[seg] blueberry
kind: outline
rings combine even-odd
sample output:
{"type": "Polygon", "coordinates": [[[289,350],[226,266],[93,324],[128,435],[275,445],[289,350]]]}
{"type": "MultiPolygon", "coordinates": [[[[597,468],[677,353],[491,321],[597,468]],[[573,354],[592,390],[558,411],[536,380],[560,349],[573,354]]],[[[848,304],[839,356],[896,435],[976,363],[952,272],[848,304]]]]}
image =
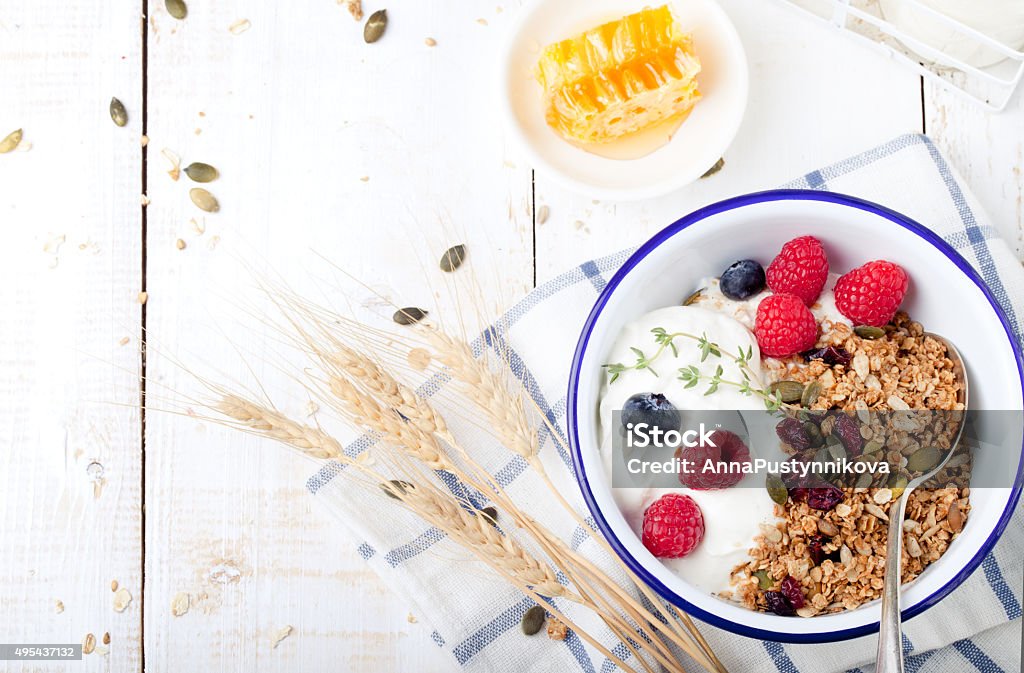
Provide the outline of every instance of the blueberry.
{"type": "Polygon", "coordinates": [[[637,393],[626,400],[621,413],[621,420],[624,430],[631,424],[647,423],[651,428],[659,428],[662,432],[680,429],[681,419],[678,411],[662,393],[637,393]]]}
{"type": "Polygon", "coordinates": [[[720,280],[720,289],[725,296],[734,300],[744,300],[762,291],[766,286],[765,272],[762,266],[755,261],[747,259],[735,262],[722,273],[720,280]]]}

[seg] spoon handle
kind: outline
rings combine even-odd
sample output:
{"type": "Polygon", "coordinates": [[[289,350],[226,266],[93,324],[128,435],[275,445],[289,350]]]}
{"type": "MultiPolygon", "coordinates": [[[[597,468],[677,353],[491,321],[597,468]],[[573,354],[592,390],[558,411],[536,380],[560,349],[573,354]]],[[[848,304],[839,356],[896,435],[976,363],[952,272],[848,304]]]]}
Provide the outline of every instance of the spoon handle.
{"type": "Polygon", "coordinates": [[[876,673],[904,673],[901,630],[900,591],[900,565],[902,534],[902,524],[909,490],[906,490],[890,509],[886,553],[886,564],[881,607],[881,615],[878,646],[876,661],[876,673]]]}

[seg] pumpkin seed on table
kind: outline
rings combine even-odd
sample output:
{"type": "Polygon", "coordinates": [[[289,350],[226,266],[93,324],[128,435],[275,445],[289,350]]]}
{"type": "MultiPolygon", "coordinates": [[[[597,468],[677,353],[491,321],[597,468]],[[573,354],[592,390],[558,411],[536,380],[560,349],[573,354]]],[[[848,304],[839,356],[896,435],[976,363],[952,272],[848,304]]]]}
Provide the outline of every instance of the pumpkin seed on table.
{"type": "Polygon", "coordinates": [[[393,321],[401,325],[411,325],[416,323],[423,319],[428,313],[427,311],[416,307],[407,307],[397,310],[393,315],[393,321]]]}
{"type": "Polygon", "coordinates": [[[8,153],[14,150],[21,142],[23,135],[22,129],[17,129],[9,134],[2,140],[0,140],[0,154],[8,153]]]}
{"type": "Polygon", "coordinates": [[[165,7],[168,13],[175,19],[182,20],[186,18],[188,10],[184,0],[165,0],[165,7]]]}
{"type": "Polygon", "coordinates": [[[546,611],[542,606],[536,605],[526,611],[521,622],[521,628],[524,634],[530,636],[534,635],[539,632],[544,625],[546,617],[546,611]]]}
{"type": "Polygon", "coordinates": [[[118,127],[122,127],[126,126],[128,119],[127,112],[122,102],[117,97],[112,97],[109,106],[109,112],[112,120],[118,127]]]}
{"type": "Polygon", "coordinates": [[[877,326],[864,326],[858,326],[854,328],[855,335],[868,340],[874,340],[885,337],[886,332],[877,326]]]}
{"type": "Polygon", "coordinates": [[[804,390],[804,386],[796,381],[786,380],[777,381],[769,385],[767,392],[772,395],[778,394],[783,403],[792,403],[800,401],[804,390]]]}
{"type": "Polygon", "coordinates": [[[192,188],[189,193],[191,200],[197,207],[204,211],[214,213],[220,211],[219,203],[215,197],[208,191],[202,188],[192,188]]]}
{"type": "Polygon", "coordinates": [[[716,163],[701,176],[702,179],[709,177],[720,171],[724,166],[724,157],[716,161],[716,163]]]}
{"type": "Polygon", "coordinates": [[[480,514],[493,526],[496,526],[497,522],[498,513],[496,508],[492,506],[488,506],[480,510],[480,514]]]}
{"type": "Polygon", "coordinates": [[[463,244],[459,244],[448,249],[441,257],[439,265],[442,271],[449,273],[453,272],[461,266],[466,256],[466,246],[463,244]]]}
{"type": "Polygon", "coordinates": [[[779,474],[769,473],[766,477],[766,488],[771,499],[778,504],[785,505],[788,499],[788,490],[779,474]]]}
{"type": "Polygon", "coordinates": [[[373,43],[379,40],[383,35],[387,26],[387,14],[385,9],[381,9],[371,14],[364,27],[364,39],[366,43],[373,43]]]}
{"type": "Polygon", "coordinates": [[[193,181],[199,183],[208,183],[216,180],[219,176],[219,172],[214,166],[201,162],[193,162],[183,169],[187,176],[193,181]]]}
{"type": "Polygon", "coordinates": [[[391,480],[385,483],[379,485],[384,494],[390,498],[400,500],[399,496],[414,488],[412,484],[406,481],[400,480],[391,480]]]}

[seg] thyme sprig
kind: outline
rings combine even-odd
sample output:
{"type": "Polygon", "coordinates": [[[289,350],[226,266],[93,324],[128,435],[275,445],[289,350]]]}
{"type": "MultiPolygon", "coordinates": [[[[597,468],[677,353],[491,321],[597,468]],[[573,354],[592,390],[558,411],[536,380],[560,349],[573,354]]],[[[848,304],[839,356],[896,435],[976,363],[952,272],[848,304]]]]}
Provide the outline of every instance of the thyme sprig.
{"type": "Polygon", "coordinates": [[[742,382],[733,381],[722,378],[724,374],[724,368],[720,363],[716,368],[714,376],[703,375],[695,365],[679,368],[678,378],[687,384],[685,388],[695,388],[703,380],[709,384],[703,395],[710,395],[717,391],[722,384],[736,387],[743,395],[757,395],[763,399],[768,410],[775,411],[784,405],[778,392],[769,392],[761,387],[758,375],[750,365],[753,354],[752,345],[736,354],[723,350],[720,345],[710,340],[705,332],[699,335],[683,332],[669,332],[661,327],[656,327],[651,330],[658,348],[649,356],[638,347],[630,347],[636,358],[633,364],[613,363],[604,365],[610,376],[610,383],[615,381],[624,372],[630,370],[647,370],[656,376],[658,375],[651,365],[667,350],[671,350],[674,357],[678,357],[678,348],[675,342],[676,338],[685,338],[696,342],[701,355],[700,362],[705,362],[709,357],[728,358],[737,365],[743,378],[742,382]]]}

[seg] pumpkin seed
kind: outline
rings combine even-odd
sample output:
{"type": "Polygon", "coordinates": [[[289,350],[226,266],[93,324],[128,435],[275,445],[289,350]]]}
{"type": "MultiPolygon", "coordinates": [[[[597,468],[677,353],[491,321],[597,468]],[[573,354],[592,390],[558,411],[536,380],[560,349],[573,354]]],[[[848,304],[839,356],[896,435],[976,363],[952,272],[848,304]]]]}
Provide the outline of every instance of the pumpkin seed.
{"type": "Polygon", "coordinates": [[[884,441],[877,439],[872,439],[865,444],[863,448],[863,454],[871,454],[880,451],[884,446],[884,441]]]}
{"type": "Polygon", "coordinates": [[[189,193],[191,200],[197,207],[204,211],[214,213],[220,211],[219,203],[215,197],[208,191],[202,188],[192,188],[189,193]]]}
{"type": "Polygon", "coordinates": [[[928,447],[923,447],[911,455],[908,459],[906,467],[912,472],[927,472],[940,462],[941,456],[941,451],[936,447],[930,446],[928,447]]]}
{"type": "Polygon", "coordinates": [[[811,445],[813,447],[820,446],[825,440],[818,425],[812,421],[807,420],[803,425],[805,433],[809,436],[811,445]]]}
{"type": "Polygon", "coordinates": [[[702,288],[697,290],[690,295],[683,301],[682,306],[689,306],[697,301],[701,296],[705,288],[702,288]]]}
{"type": "Polygon", "coordinates": [[[373,43],[379,40],[383,35],[387,26],[387,14],[385,9],[381,9],[371,14],[364,27],[364,39],[366,43],[373,43]]]}
{"type": "Polygon", "coordinates": [[[22,139],[23,133],[22,129],[17,129],[5,137],[0,143],[0,154],[11,152],[19,145],[22,139]]]}
{"type": "Polygon", "coordinates": [[[539,632],[544,625],[546,617],[546,610],[542,606],[536,605],[526,611],[521,622],[521,628],[524,634],[528,636],[532,636],[539,632]]]}
{"type": "Polygon", "coordinates": [[[440,267],[442,271],[449,273],[453,272],[461,266],[465,258],[466,252],[466,246],[463,244],[459,244],[448,249],[442,256],[440,260],[440,267]]]}
{"type": "Polygon", "coordinates": [[[869,340],[875,340],[884,337],[886,333],[883,329],[873,326],[868,326],[864,325],[855,327],[854,331],[857,336],[869,340]]]}
{"type": "Polygon", "coordinates": [[[792,403],[800,401],[804,390],[804,386],[796,381],[786,380],[775,382],[769,385],[767,392],[774,396],[777,392],[783,403],[792,403]]]}
{"type": "Polygon", "coordinates": [[[193,181],[199,183],[208,183],[216,180],[219,176],[219,172],[214,166],[200,162],[193,162],[183,169],[187,176],[193,181]]]}
{"type": "Polygon", "coordinates": [[[122,102],[118,98],[114,97],[110,100],[109,109],[109,113],[113,121],[118,127],[122,127],[126,126],[128,119],[127,112],[122,102]]]}
{"type": "Polygon", "coordinates": [[[758,585],[761,590],[769,590],[774,586],[774,582],[766,570],[758,570],[752,574],[758,579],[758,585]]]}
{"type": "Polygon", "coordinates": [[[806,407],[811,407],[821,395],[822,387],[819,381],[815,380],[806,385],[801,396],[800,401],[801,406],[806,407]]]}
{"type": "Polygon", "coordinates": [[[411,325],[417,323],[427,315],[428,311],[414,307],[406,307],[400,309],[393,314],[393,321],[401,325],[411,325]]]}
{"type": "Polygon", "coordinates": [[[168,13],[175,19],[182,20],[186,18],[187,14],[187,7],[184,0],[165,0],[165,6],[168,13]]]}
{"type": "Polygon", "coordinates": [[[496,526],[498,514],[497,509],[493,506],[489,506],[480,510],[480,514],[493,526],[496,526]]]}
{"type": "Polygon", "coordinates": [[[720,171],[724,165],[724,157],[716,161],[716,163],[701,176],[702,179],[709,177],[720,171]]]}
{"type": "Polygon", "coordinates": [[[401,499],[399,494],[403,494],[415,487],[412,484],[406,481],[400,480],[391,480],[387,482],[379,485],[384,494],[390,498],[397,500],[401,499]]]}
{"type": "Polygon", "coordinates": [[[888,481],[888,485],[891,491],[891,496],[893,500],[897,500],[904,492],[908,483],[906,476],[899,473],[891,475],[888,481]]]}
{"type": "Polygon", "coordinates": [[[773,473],[769,473],[766,477],[766,488],[771,499],[778,504],[785,505],[788,499],[788,491],[780,475],[773,473]]]}

